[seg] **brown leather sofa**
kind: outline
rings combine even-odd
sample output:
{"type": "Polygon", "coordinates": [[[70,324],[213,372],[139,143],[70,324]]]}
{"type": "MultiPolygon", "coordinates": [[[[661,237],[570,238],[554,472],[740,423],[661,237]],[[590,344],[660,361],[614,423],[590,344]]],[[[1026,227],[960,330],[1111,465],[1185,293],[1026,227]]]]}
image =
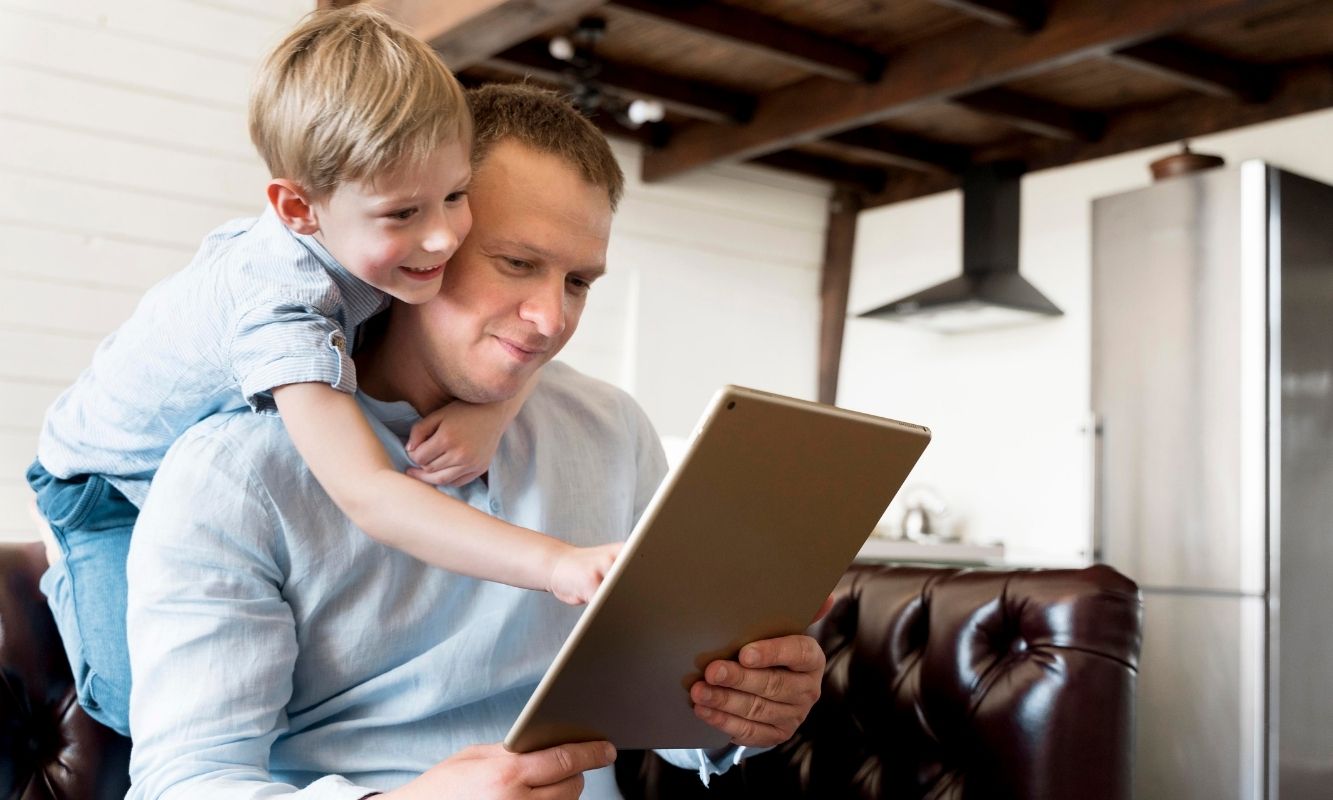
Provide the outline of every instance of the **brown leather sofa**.
{"type": "MultiPolygon", "coordinates": [[[[1136,585],[1109,568],[996,572],[901,566],[855,567],[839,585],[833,610],[811,630],[829,655],[822,697],[794,739],[770,752],[752,757],[703,788],[695,776],[668,766],[651,754],[623,752],[617,763],[618,780],[628,800],[763,798],[886,798],[947,800],[1126,800],[1130,797],[1133,701],[1140,636],[1141,602],[1136,585]]],[[[0,555],[0,798],[20,800],[123,798],[129,742],[93,722],[77,707],[69,674],[37,581],[46,562],[40,545],[2,545],[0,555]]]]}

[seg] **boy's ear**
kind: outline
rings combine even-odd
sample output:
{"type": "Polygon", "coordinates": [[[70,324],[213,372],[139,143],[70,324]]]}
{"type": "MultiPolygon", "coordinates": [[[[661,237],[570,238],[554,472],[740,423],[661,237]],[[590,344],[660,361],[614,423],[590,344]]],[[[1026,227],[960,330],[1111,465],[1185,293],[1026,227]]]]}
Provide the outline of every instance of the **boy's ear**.
{"type": "Polygon", "coordinates": [[[266,189],[268,200],[282,223],[297,234],[312,235],[319,231],[319,225],[314,207],[307,192],[297,184],[287,179],[279,178],[270,181],[266,189]]]}

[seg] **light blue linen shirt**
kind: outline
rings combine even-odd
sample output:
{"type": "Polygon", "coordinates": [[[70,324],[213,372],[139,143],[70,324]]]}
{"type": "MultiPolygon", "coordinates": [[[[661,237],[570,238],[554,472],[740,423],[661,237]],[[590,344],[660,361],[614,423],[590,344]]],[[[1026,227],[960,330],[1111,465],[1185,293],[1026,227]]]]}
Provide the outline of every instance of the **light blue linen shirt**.
{"type": "Polygon", "coordinates": [[[38,458],[48,472],[63,479],[89,473],[104,476],[136,506],[142,506],[150,481],[170,446],[188,427],[213,414],[241,408],[272,410],[271,389],[291,383],[323,382],[349,394],[356,390],[355,368],[349,354],[357,326],[388,304],[386,295],[347,272],[314,238],[292,233],[269,207],[261,217],[231,221],[208,234],[189,266],[149,290],[129,319],[99,345],[91,364],[48,410],[38,444],[38,458]]]}
{"type": "MultiPolygon", "coordinates": [[[[189,430],[167,455],[142,511],[129,554],[129,636],[134,686],[131,702],[132,755],[130,800],[294,797],[346,800],[399,786],[466,745],[501,741],[582,611],[548,595],[444,572],[377,543],[352,525],[316,483],[274,416],[237,413],[213,417],[189,430]]],[[[624,392],[552,362],[501,443],[487,481],[448,491],[473,506],[584,547],[621,540],[629,533],[667,469],[660,443],[643,411],[624,392]]],[[[407,403],[383,404],[361,396],[372,426],[399,468],[409,464],[401,442],[417,416],[407,403]]],[[[619,798],[609,769],[589,774],[584,798],[619,798]]],[[[702,767],[700,751],[665,751],[668,760],[692,770],[702,767]]],[[[715,755],[709,773],[739,758],[740,750],[715,755]]]]}

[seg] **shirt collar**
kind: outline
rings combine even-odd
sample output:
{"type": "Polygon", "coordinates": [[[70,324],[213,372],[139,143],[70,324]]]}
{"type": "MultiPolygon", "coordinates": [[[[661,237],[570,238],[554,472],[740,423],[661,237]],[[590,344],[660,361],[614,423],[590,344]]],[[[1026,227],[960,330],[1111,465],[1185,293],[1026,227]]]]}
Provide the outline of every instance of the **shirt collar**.
{"type": "Polygon", "coordinates": [[[412,427],[421,417],[410,403],[406,401],[384,401],[373,397],[361,390],[358,394],[358,399],[365,410],[384,425],[387,429],[402,440],[406,440],[412,427]]]}
{"type": "Polygon", "coordinates": [[[389,300],[387,295],[354,275],[339,263],[314,236],[295,233],[281,223],[272,207],[267,206],[264,213],[311,253],[322,265],[340,290],[343,300],[346,323],[349,327],[356,327],[388,306],[389,300]]]}

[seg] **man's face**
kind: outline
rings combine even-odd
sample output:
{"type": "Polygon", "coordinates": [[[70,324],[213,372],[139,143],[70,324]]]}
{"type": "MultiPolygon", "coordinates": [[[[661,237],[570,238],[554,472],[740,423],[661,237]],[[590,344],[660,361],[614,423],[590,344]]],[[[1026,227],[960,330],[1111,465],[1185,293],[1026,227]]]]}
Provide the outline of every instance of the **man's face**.
{"type": "Polygon", "coordinates": [[[593,282],[604,273],[612,213],[606,190],[589,183],[561,159],[509,140],[496,144],[474,174],[469,193],[474,220],[471,232],[446,266],[440,294],[421,306],[402,310],[410,313],[431,373],[447,396],[471,402],[492,402],[512,397],[541,366],[555,356],[575,331],[593,282]]]}

